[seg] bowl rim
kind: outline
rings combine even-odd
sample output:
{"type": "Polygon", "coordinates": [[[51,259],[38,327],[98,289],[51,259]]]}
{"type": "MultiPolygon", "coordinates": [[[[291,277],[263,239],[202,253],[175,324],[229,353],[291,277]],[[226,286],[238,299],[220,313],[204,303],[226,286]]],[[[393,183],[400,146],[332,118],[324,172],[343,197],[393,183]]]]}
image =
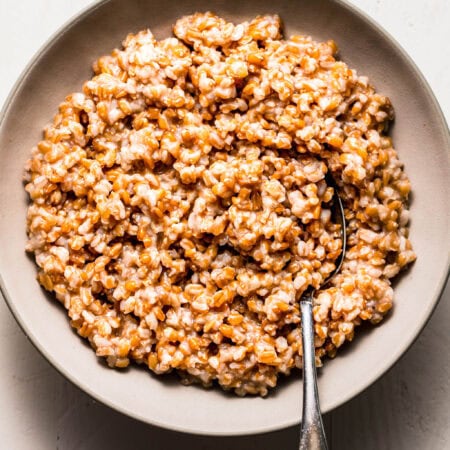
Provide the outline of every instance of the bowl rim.
{"type": "MultiPolygon", "coordinates": [[[[28,340],[39,353],[65,378],[92,398],[120,413],[147,424],[158,427],[188,434],[216,436],[243,436],[275,431],[299,424],[299,420],[295,417],[284,423],[268,427],[236,432],[209,430],[199,428],[185,427],[143,417],[130,409],[123,408],[116,404],[110,399],[90,389],[90,387],[81,383],[61,364],[51,355],[29,329],[15,307],[14,302],[7,290],[0,272],[0,291],[15,320],[28,340]]],[[[439,103],[427,80],[412,58],[395,38],[367,13],[347,0],[330,0],[348,13],[353,14],[364,23],[372,28],[386,41],[391,45],[417,78],[436,112],[435,118],[438,123],[440,129],[444,130],[447,152],[447,166],[450,167],[450,134],[449,127],[439,103]]],[[[428,322],[440,301],[450,275],[450,229],[449,231],[447,260],[432,296],[434,301],[426,312],[424,320],[415,327],[412,340],[396,350],[388,362],[368,378],[364,386],[354,389],[350,394],[342,395],[321,412],[327,413],[349,402],[368,388],[394,367],[415,342],[428,322]]],[[[29,73],[51,47],[55,40],[60,38],[96,10],[103,7],[113,0],[100,0],[84,7],[72,15],[47,38],[23,69],[10,91],[0,111],[0,133],[2,132],[3,122],[14,102],[17,94],[29,73]]],[[[450,207],[446,214],[450,217],[450,207]]]]}

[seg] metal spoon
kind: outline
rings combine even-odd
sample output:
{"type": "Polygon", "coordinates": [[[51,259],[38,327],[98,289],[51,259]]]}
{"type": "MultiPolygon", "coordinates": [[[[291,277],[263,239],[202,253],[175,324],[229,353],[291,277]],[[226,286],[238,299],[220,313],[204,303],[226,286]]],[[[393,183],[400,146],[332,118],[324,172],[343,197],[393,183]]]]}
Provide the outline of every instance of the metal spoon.
{"type": "MultiPolygon", "coordinates": [[[[305,292],[300,301],[301,312],[302,334],[303,356],[302,360],[303,366],[303,405],[300,442],[299,450],[327,450],[327,443],[322,421],[317,385],[315,359],[314,333],[312,308],[313,304],[313,298],[316,290],[310,286],[305,292]]],[[[324,287],[328,284],[332,277],[340,271],[345,256],[346,244],[346,231],[344,210],[341,198],[339,197],[335,183],[327,177],[327,180],[334,189],[334,193],[332,201],[341,225],[341,235],[342,245],[341,252],[336,262],[336,266],[334,270],[322,284],[320,288],[324,287]]]]}

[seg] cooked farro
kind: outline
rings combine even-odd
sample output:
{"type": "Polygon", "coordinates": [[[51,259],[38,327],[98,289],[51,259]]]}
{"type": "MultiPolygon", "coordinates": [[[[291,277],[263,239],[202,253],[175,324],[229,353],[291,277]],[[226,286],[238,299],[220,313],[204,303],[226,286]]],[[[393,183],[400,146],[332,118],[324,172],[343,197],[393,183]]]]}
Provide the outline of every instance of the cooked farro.
{"type": "Polygon", "coordinates": [[[175,36],[158,42],[148,30],[126,37],[122,48],[94,63],[95,76],[84,84],[82,92],[68,95],[27,162],[26,187],[30,197],[27,224],[29,239],[27,250],[35,254],[39,282],[65,305],[72,325],[112,367],[125,367],[133,360],[160,374],[176,369],[185,382],[217,383],[240,394],[264,394],[277,383],[277,376],[301,365],[301,337],[298,299],[309,284],[317,288],[332,270],[341,249],[339,224],[333,223],[330,206],[333,190],[324,179],[328,170],[333,175],[346,206],[348,248],[342,271],[325,290],[318,291],[314,303],[317,365],[325,355],[333,357],[342,344],[353,339],[355,326],[366,320],[377,324],[392,307],[393,293],[389,280],[415,258],[408,236],[407,199],[411,187],[386,131],[394,112],[388,98],[375,92],[368,79],[334,58],[338,48],[333,41],[318,43],[305,35],[282,40],[278,16],[263,16],[236,26],[210,13],[182,17],[174,26],[175,36]]]}

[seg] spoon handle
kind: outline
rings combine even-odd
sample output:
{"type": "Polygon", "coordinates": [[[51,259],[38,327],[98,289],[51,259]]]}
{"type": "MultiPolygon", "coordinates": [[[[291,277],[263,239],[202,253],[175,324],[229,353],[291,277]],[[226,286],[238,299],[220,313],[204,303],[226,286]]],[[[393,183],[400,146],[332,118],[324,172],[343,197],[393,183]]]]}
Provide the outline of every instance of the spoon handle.
{"type": "Polygon", "coordinates": [[[300,450],[328,450],[320,409],[316,377],[313,322],[312,307],[312,295],[306,295],[300,302],[301,309],[302,331],[303,358],[303,405],[300,444],[300,450]]]}

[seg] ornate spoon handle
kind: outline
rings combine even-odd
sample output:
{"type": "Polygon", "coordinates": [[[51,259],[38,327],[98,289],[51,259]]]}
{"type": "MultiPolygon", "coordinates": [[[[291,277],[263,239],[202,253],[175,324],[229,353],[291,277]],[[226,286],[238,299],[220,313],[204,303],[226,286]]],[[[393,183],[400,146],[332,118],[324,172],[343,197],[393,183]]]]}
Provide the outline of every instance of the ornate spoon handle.
{"type": "Polygon", "coordinates": [[[303,356],[303,405],[300,444],[300,450],[328,450],[320,409],[316,377],[313,322],[312,307],[312,294],[305,296],[300,303],[301,308],[302,332],[303,356]]]}

